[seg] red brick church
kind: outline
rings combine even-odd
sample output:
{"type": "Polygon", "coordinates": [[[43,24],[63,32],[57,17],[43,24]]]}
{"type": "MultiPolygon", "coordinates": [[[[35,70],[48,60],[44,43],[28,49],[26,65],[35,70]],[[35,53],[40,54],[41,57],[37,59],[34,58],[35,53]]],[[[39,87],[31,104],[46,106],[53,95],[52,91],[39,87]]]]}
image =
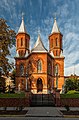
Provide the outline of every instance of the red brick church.
{"type": "Polygon", "coordinates": [[[24,24],[24,20],[22,17],[22,21],[20,27],[16,36],[16,55],[15,59],[16,65],[16,89],[19,91],[26,91],[28,90],[35,94],[39,93],[48,94],[52,92],[54,88],[56,88],[60,90],[62,90],[62,87],[64,83],[64,59],[62,45],[62,38],[63,36],[60,31],[57,24],[56,19],[54,19],[54,22],[52,30],[49,36],[48,35],[49,43],[49,50],[46,49],[42,41],[41,35],[39,34],[34,46],[31,51],[29,48],[30,48],[30,36],[27,32],[24,24]]]}

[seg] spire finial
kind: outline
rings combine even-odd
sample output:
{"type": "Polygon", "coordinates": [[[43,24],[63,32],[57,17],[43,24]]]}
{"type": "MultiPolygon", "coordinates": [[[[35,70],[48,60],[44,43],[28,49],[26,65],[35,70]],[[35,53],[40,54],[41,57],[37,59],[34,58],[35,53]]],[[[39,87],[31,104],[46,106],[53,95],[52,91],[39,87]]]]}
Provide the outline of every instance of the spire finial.
{"type": "Polygon", "coordinates": [[[38,27],[38,34],[39,36],[41,32],[40,31],[40,27],[38,27]]]}
{"type": "Polygon", "coordinates": [[[18,33],[27,33],[26,30],[24,22],[24,16],[23,18],[24,14],[22,11],[22,21],[20,27],[18,31],[18,33]]]}
{"type": "Polygon", "coordinates": [[[55,21],[56,19],[57,13],[55,13],[57,12],[53,13],[53,17],[55,21]]]}
{"type": "Polygon", "coordinates": [[[24,12],[22,12],[22,20],[24,20],[24,12]]]}
{"type": "Polygon", "coordinates": [[[54,16],[54,20],[56,20],[56,15],[57,15],[55,11],[54,16]]]}
{"type": "Polygon", "coordinates": [[[56,13],[54,13],[54,22],[53,27],[51,33],[60,33],[60,31],[57,24],[56,19],[56,13]]]}

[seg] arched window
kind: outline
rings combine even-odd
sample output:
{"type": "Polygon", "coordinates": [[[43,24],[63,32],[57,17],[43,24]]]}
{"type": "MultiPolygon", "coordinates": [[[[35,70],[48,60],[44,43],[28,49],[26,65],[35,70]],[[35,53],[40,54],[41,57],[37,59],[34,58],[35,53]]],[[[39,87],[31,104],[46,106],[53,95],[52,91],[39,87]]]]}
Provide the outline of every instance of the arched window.
{"type": "Polygon", "coordinates": [[[58,64],[56,64],[55,67],[55,75],[58,75],[58,64]]]}
{"type": "Polygon", "coordinates": [[[56,56],[58,56],[58,50],[56,50],[56,56]]]}
{"type": "Polygon", "coordinates": [[[22,64],[20,64],[20,75],[24,75],[24,65],[22,64]]]}
{"type": "Polygon", "coordinates": [[[23,46],[23,38],[21,38],[21,46],[23,46]]]}
{"type": "Polygon", "coordinates": [[[39,78],[37,80],[37,92],[42,92],[43,88],[43,85],[42,80],[43,79],[39,78]]]}
{"type": "MultiPolygon", "coordinates": [[[[52,43],[52,48],[53,46],[53,41],[52,43]]],[[[52,39],[51,39],[52,41],[54,40],[52,39]]]]}
{"type": "Polygon", "coordinates": [[[56,46],[58,46],[58,39],[56,37],[56,46]]]}
{"type": "Polygon", "coordinates": [[[42,64],[41,60],[38,60],[37,63],[37,72],[41,72],[42,68],[42,64]]]}
{"type": "Polygon", "coordinates": [[[23,56],[23,50],[21,50],[21,56],[23,56]]]}
{"type": "Polygon", "coordinates": [[[21,58],[24,54],[23,50],[19,50],[19,54],[21,58]]]}

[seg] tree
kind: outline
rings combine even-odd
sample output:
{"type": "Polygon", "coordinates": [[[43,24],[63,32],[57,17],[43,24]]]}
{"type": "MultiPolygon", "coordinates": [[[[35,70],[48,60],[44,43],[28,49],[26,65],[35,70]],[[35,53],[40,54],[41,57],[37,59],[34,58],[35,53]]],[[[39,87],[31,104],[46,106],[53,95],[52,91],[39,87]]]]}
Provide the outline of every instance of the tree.
{"type": "Polygon", "coordinates": [[[7,24],[5,19],[1,18],[0,19],[0,68],[2,68],[2,70],[7,76],[7,74],[10,70],[12,67],[12,63],[9,63],[9,60],[7,56],[10,55],[10,49],[8,48],[11,48],[15,43],[15,35],[16,35],[14,31],[15,30],[10,29],[10,28],[7,24]]]}
{"type": "Polygon", "coordinates": [[[64,87],[65,89],[65,93],[66,93],[71,90],[75,90],[78,91],[79,89],[79,81],[77,77],[72,77],[74,78],[70,78],[66,79],[64,87]]]}
{"type": "Polygon", "coordinates": [[[12,80],[14,80],[13,84],[14,83],[15,85],[15,80],[16,70],[14,69],[11,74],[11,76],[10,76],[12,80]]]}
{"type": "Polygon", "coordinates": [[[4,77],[0,77],[0,93],[3,92],[4,94],[5,90],[5,78],[4,77]]]}

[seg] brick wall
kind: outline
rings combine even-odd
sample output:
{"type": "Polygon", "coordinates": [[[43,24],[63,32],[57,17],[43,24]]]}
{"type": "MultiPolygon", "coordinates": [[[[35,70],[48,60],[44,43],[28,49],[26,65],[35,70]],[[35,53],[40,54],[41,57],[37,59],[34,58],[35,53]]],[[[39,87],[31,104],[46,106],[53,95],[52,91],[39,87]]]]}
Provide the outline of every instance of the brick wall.
{"type": "Polygon", "coordinates": [[[0,107],[15,107],[24,106],[25,107],[30,105],[30,100],[26,98],[0,98],[0,107]]]}
{"type": "Polygon", "coordinates": [[[77,98],[70,98],[72,99],[68,98],[64,98],[60,99],[60,106],[64,106],[67,105],[71,107],[79,107],[79,99],[77,98]]]}

